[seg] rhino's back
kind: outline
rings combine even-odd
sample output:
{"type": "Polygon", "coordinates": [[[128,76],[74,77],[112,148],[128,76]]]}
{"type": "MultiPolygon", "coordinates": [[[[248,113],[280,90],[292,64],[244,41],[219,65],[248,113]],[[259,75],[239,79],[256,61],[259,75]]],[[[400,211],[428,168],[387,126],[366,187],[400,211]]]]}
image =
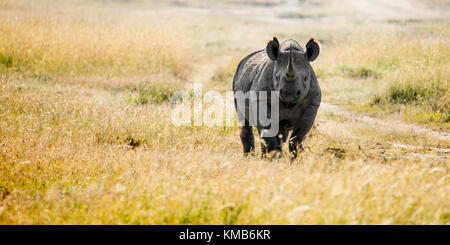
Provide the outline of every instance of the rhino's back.
{"type": "Polygon", "coordinates": [[[248,91],[252,88],[253,82],[258,79],[261,75],[267,71],[267,64],[271,61],[267,55],[265,50],[260,50],[250,54],[243,59],[239,64],[233,79],[233,91],[243,91],[244,93],[248,91]]]}

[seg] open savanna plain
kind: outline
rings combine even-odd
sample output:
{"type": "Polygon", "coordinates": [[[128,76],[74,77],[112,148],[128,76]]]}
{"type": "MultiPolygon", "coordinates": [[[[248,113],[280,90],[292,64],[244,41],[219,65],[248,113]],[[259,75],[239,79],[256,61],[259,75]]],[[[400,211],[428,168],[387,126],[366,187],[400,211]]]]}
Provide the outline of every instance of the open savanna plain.
{"type": "Polygon", "coordinates": [[[448,1],[338,1],[331,0],[291,1],[287,0],[149,1],[78,0],[52,1],[0,0],[0,224],[450,224],[450,88],[448,83],[450,68],[449,17],[450,5],[448,1]],[[259,154],[243,157],[238,126],[173,126],[170,115],[176,106],[171,100],[172,93],[179,90],[191,91],[192,83],[202,83],[204,92],[214,90],[222,93],[231,89],[232,77],[240,59],[252,51],[264,48],[267,40],[275,35],[280,39],[294,38],[304,45],[312,35],[321,43],[321,54],[313,63],[323,95],[316,123],[305,140],[299,157],[291,162],[285,148],[283,158],[276,160],[262,159],[259,154]]]}

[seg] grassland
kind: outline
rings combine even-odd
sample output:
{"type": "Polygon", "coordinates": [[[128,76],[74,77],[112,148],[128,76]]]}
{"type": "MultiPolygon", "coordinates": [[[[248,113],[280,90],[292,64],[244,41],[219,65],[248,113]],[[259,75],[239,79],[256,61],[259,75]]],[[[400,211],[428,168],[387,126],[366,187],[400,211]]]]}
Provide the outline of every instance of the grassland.
{"type": "Polygon", "coordinates": [[[309,12],[284,15],[285,7],[277,7],[277,1],[233,1],[231,6],[244,12],[256,8],[264,15],[268,6],[274,6],[282,15],[264,21],[258,15],[250,17],[225,10],[223,0],[210,5],[204,13],[204,2],[108,1],[26,1],[0,0],[0,224],[450,224],[449,175],[449,48],[448,22],[443,19],[400,19],[368,20],[355,17],[352,10],[326,7],[340,5],[333,1],[307,1],[304,6],[309,12]],[[223,91],[229,89],[236,64],[245,54],[262,47],[272,35],[295,38],[304,43],[313,35],[322,42],[322,54],[313,65],[317,72],[326,103],[321,106],[316,123],[305,142],[300,158],[291,163],[286,156],[277,161],[268,161],[257,156],[243,157],[237,127],[174,127],[169,120],[174,105],[168,101],[173,91],[187,88],[193,82],[202,82],[205,88],[223,91]],[[300,23],[305,26],[301,31],[295,28],[300,23]]]}
{"type": "Polygon", "coordinates": [[[448,130],[450,126],[450,87],[448,83],[450,62],[447,56],[450,52],[448,44],[448,33],[437,32],[425,37],[419,37],[408,34],[388,36],[381,38],[373,37],[366,41],[350,42],[339,45],[333,49],[327,59],[322,60],[321,67],[327,67],[319,70],[319,74],[326,80],[330,79],[334,82],[335,78],[342,80],[342,86],[334,84],[335,89],[328,90],[330,97],[334,97],[332,94],[343,97],[331,99],[336,103],[343,104],[359,112],[369,112],[380,117],[395,118],[415,123],[425,124],[432,127],[448,130]],[[358,89],[362,85],[368,87],[358,89]]]}

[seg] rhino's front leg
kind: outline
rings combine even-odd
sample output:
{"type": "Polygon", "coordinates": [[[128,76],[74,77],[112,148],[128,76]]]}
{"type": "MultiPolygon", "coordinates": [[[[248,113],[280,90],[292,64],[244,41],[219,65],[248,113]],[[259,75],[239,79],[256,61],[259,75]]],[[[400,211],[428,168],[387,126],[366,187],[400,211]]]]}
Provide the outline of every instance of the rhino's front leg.
{"type": "Polygon", "coordinates": [[[268,132],[271,132],[267,129],[262,128],[258,128],[258,131],[264,141],[261,144],[261,149],[263,158],[264,157],[273,158],[277,158],[281,157],[281,147],[280,140],[277,133],[274,137],[268,132]]]}
{"type": "Polygon", "coordinates": [[[289,149],[291,156],[291,157],[296,158],[298,155],[298,149],[302,147],[301,143],[306,135],[310,130],[312,127],[316,117],[318,109],[318,106],[311,105],[306,108],[305,109],[302,115],[299,120],[298,120],[294,126],[293,132],[290,138],[289,143],[289,149]]]}

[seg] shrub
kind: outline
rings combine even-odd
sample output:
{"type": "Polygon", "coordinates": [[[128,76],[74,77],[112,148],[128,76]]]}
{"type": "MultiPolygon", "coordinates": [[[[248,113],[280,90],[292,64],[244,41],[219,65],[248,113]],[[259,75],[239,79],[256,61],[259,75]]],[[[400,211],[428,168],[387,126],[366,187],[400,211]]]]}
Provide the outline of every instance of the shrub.
{"type": "Polygon", "coordinates": [[[146,82],[139,85],[133,89],[133,93],[131,97],[131,101],[139,105],[150,103],[159,104],[170,101],[172,95],[175,90],[169,87],[162,85],[150,84],[146,82]]]}

